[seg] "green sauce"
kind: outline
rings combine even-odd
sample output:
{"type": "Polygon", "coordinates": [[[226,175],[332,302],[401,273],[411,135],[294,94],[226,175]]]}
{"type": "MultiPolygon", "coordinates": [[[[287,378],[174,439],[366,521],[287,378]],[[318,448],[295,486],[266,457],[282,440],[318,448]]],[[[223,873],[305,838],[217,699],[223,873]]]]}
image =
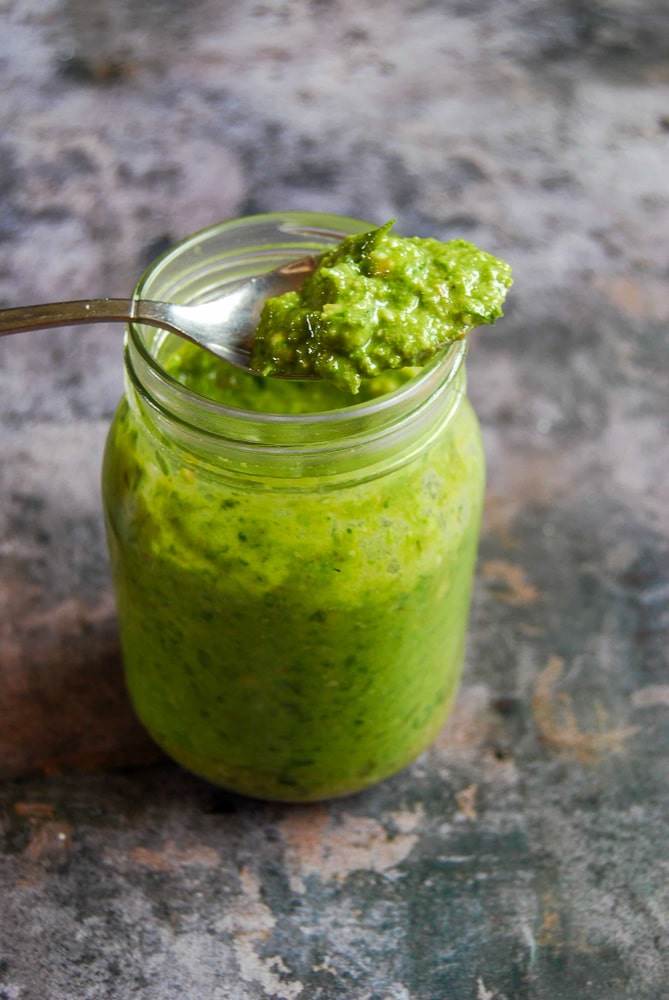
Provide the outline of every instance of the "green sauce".
{"type": "Polygon", "coordinates": [[[391,775],[429,745],[449,712],[459,681],[483,493],[483,459],[476,417],[464,398],[448,430],[411,461],[383,477],[333,490],[274,490],[270,479],[249,487],[213,477],[183,454],[170,455],[146,431],[126,402],[122,404],[110,434],[104,473],[108,523],[128,687],[140,719],[164,750],[192,771],[229,789],[269,799],[310,800],[346,794],[391,775]]]}
{"type": "MultiPolygon", "coordinates": [[[[276,476],[271,470],[246,474],[228,471],[225,444],[217,460],[168,436],[151,406],[130,385],[109,432],[103,472],[105,507],[128,688],[140,719],[164,750],[190,770],[229,789],[268,799],[304,801],[348,794],[396,772],[430,744],[450,710],[459,683],[483,495],[484,462],[477,420],[465,396],[462,371],[447,391],[454,406],[438,405],[430,424],[399,462],[387,454],[343,475],[276,476]]],[[[303,382],[266,379],[240,373],[190,344],[178,344],[162,363],[172,378],[201,397],[254,413],[303,414],[337,410],[392,391],[414,375],[406,367],[358,382],[357,374],[380,364],[381,329],[375,331],[365,349],[335,381],[303,382]],[[355,397],[341,388],[353,380],[361,392],[355,397]]],[[[413,363],[434,343],[432,324],[407,319],[402,362],[413,363]]],[[[453,275],[458,305],[450,329],[460,331],[465,317],[490,315],[490,303],[475,306],[476,288],[463,291],[469,279],[453,275]]],[[[402,309],[407,294],[401,281],[392,296],[392,309],[402,309]]],[[[413,249],[407,251],[406,272],[413,272],[413,249]]],[[[348,324],[341,350],[350,350],[348,324]]]]}
{"type": "Polygon", "coordinates": [[[176,381],[201,395],[226,405],[254,412],[293,414],[313,413],[340,409],[385,395],[399,387],[415,375],[415,370],[409,368],[383,373],[362,383],[358,394],[354,396],[331,382],[319,379],[299,381],[265,377],[248,373],[212,358],[211,354],[184,340],[164,361],[164,368],[176,381]]]}
{"type": "Polygon", "coordinates": [[[363,380],[387,370],[422,365],[447,344],[462,337],[476,325],[494,323],[502,314],[501,307],[512,280],[509,265],[461,239],[443,243],[431,238],[405,238],[390,234],[390,224],[347,239],[321,257],[317,269],[305,281],[299,292],[290,292],[266,302],[256,334],[251,366],[263,375],[298,374],[321,377],[350,392],[357,393],[363,380]]]}

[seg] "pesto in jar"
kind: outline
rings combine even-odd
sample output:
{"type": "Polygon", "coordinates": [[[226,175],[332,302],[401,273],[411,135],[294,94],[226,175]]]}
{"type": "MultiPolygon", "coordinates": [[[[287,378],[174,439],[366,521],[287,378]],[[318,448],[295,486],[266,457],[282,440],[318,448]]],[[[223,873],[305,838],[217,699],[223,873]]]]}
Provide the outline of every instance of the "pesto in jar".
{"type": "MultiPolygon", "coordinates": [[[[459,683],[483,493],[483,458],[477,421],[467,399],[462,399],[446,430],[412,460],[385,474],[331,488],[262,479],[252,484],[216,474],[179,451],[166,450],[124,401],[111,430],[104,471],[108,524],[128,688],[141,721],[166,752],[193,772],[232,790],[269,799],[303,801],[348,794],[400,770],[431,742],[450,710],[459,683]]],[[[187,357],[181,356],[181,377],[188,382],[187,357]]]]}
{"type": "Polygon", "coordinates": [[[189,770],[230,790],[267,799],[309,801],[352,793],[397,772],[429,745],[450,711],[460,679],[484,488],[484,462],[478,422],[464,392],[464,350],[457,345],[425,372],[402,368],[362,380],[357,396],[331,381],[283,381],[244,374],[192,345],[174,339],[159,363],[161,398],[158,402],[147,350],[133,350],[133,330],[125,360],[131,377],[108,436],[103,473],[105,509],[128,689],[139,718],[164,750],[189,770]],[[248,424],[241,439],[233,429],[248,424]]]}

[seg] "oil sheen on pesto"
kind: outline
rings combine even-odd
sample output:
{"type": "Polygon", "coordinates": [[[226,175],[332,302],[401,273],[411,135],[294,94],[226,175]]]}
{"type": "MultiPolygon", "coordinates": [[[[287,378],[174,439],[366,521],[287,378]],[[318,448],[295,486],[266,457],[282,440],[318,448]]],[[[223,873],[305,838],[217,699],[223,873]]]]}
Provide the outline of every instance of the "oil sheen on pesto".
{"type": "Polygon", "coordinates": [[[263,375],[282,374],[316,376],[352,393],[358,393],[363,379],[374,377],[383,371],[423,365],[447,344],[464,336],[475,326],[494,323],[502,314],[502,304],[511,283],[510,265],[460,238],[444,243],[431,238],[407,238],[391,234],[392,223],[346,239],[320,258],[317,269],[307,278],[299,291],[290,292],[266,302],[256,334],[251,367],[263,375]]]}

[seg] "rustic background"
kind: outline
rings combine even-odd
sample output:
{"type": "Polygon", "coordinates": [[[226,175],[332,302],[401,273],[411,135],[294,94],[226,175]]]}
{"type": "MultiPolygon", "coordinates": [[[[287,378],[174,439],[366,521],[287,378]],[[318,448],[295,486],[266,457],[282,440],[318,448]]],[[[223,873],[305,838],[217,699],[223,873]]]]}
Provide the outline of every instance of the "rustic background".
{"type": "Polygon", "coordinates": [[[250,803],[208,787],[160,758],[134,720],[123,690],[98,488],[101,448],[122,384],[120,328],[73,329],[26,334],[0,344],[0,1000],[342,999],[350,1000],[490,1000],[580,998],[659,1000],[669,979],[669,680],[667,665],[669,614],[669,338],[669,11],[664,0],[268,0],[251,3],[210,0],[0,0],[0,303],[6,305],[96,295],[127,295],[149,261],[174,240],[224,218],[266,210],[315,209],[387,221],[406,234],[466,237],[513,262],[516,280],[504,323],[475,335],[469,363],[471,393],[482,421],[489,461],[489,487],[465,678],[456,713],[435,746],[402,775],[363,795],[325,806],[290,808],[250,803]]]}

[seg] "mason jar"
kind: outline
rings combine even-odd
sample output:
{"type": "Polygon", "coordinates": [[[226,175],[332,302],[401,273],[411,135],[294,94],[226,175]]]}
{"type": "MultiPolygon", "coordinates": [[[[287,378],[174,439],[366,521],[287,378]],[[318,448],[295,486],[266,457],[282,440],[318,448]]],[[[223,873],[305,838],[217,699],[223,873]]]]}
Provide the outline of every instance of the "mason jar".
{"type": "MultiPolygon", "coordinates": [[[[129,325],[125,345],[125,392],[108,435],[103,472],[103,495],[127,686],[139,720],[168,755],[194,773],[235,792],[271,800],[308,801],[349,794],[398,772],[431,743],[451,709],[460,679],[483,496],[484,462],[478,422],[465,394],[466,340],[457,342],[421,370],[381,379],[360,400],[321,383],[265,379],[232,370],[190,343],[191,373],[181,371],[184,341],[143,325],[129,325]]],[[[149,268],[135,290],[143,298],[195,303],[215,298],[229,284],[310,253],[321,252],[346,236],[370,228],[367,223],[340,217],[296,212],[252,217],[216,225],[179,243],[149,268]]]]}

